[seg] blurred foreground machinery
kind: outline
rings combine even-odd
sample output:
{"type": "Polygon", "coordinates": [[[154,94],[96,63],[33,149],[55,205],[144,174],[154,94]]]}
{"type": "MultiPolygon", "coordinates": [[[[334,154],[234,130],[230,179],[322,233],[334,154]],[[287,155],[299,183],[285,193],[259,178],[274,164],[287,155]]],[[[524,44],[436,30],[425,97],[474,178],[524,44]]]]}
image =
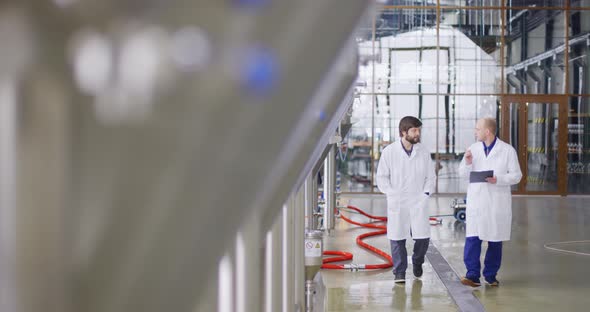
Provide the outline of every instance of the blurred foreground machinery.
{"type": "Polygon", "coordinates": [[[347,0],[302,1],[226,0],[168,1],[10,0],[0,3],[0,310],[13,312],[248,311],[293,311],[303,307],[303,213],[301,201],[293,198],[320,159],[352,99],[352,88],[357,70],[355,31],[369,10],[369,1],[347,0]],[[338,18],[326,20],[337,12],[338,18]]]}

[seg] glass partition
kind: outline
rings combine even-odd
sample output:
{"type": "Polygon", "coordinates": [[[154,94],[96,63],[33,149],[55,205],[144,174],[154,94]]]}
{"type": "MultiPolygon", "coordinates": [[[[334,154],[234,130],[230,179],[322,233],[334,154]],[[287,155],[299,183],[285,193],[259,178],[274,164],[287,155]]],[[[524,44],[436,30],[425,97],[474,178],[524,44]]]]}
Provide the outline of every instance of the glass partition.
{"type": "MultiPolygon", "coordinates": [[[[572,1],[558,0],[521,1],[517,0],[387,0],[377,7],[373,25],[363,25],[363,29],[372,31],[357,39],[360,53],[359,75],[352,119],[354,123],[341,152],[342,191],[376,192],[375,171],[383,148],[399,139],[397,127],[400,118],[406,115],[416,116],[423,121],[423,144],[429,147],[437,174],[438,193],[463,193],[466,187],[458,177],[458,165],[466,147],[474,141],[473,129],[477,119],[483,117],[497,117],[499,127],[509,126],[510,141],[514,146],[529,145],[531,150],[519,156],[529,173],[526,186],[519,192],[550,193],[564,190],[566,177],[570,182],[567,188],[570,193],[590,193],[581,185],[588,184],[583,176],[571,176],[587,160],[582,156],[580,161],[568,158],[571,174],[558,170],[556,149],[569,147],[564,136],[559,136],[557,119],[545,115],[557,114],[565,98],[569,98],[570,125],[582,128],[589,93],[590,72],[586,66],[590,60],[590,3],[586,1],[572,1]],[[508,108],[502,112],[499,99],[513,94],[538,98],[506,104],[508,108]],[[537,96],[562,96],[559,105],[537,96]]],[[[585,140],[568,131],[568,141],[577,140],[584,156],[585,140]]]]}

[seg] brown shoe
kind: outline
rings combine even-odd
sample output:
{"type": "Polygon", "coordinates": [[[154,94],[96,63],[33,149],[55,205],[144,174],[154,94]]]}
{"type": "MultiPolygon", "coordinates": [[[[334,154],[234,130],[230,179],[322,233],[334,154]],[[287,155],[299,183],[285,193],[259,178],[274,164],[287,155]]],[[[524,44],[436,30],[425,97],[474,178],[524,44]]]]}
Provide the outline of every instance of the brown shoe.
{"type": "Polygon", "coordinates": [[[475,281],[470,279],[466,277],[462,277],[461,279],[461,283],[464,285],[472,287],[477,287],[481,286],[481,283],[479,281],[475,281]]]}

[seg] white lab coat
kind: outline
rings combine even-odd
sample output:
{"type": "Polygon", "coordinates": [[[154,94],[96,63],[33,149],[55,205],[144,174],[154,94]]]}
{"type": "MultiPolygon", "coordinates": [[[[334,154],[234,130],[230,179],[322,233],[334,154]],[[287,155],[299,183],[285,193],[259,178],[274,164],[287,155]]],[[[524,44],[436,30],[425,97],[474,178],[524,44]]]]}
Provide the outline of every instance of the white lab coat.
{"type": "Polygon", "coordinates": [[[417,239],[430,238],[430,231],[428,205],[428,194],[434,193],[434,183],[435,179],[434,168],[428,151],[419,143],[414,145],[410,156],[405,152],[399,140],[385,147],[379,161],[377,173],[377,183],[379,190],[387,196],[388,217],[387,226],[387,236],[389,240],[417,239]]]}
{"type": "Polygon", "coordinates": [[[497,180],[497,184],[483,183],[469,183],[467,191],[466,224],[466,237],[478,236],[482,240],[495,242],[510,240],[512,215],[511,198],[511,185],[517,184],[521,180],[522,175],[515,149],[510,145],[498,139],[489,154],[486,158],[482,142],[477,142],[471,145],[470,149],[473,156],[471,165],[467,166],[464,159],[460,162],[459,172],[461,176],[468,178],[471,171],[478,171],[493,170],[497,180]]]}

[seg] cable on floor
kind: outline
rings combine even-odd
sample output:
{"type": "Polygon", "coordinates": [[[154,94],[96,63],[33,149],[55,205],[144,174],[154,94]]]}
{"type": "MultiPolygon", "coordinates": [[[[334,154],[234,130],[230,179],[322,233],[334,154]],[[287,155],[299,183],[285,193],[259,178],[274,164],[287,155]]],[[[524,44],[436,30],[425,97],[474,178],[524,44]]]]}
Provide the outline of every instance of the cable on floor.
{"type": "Polygon", "coordinates": [[[585,256],[590,256],[590,253],[579,252],[562,249],[553,247],[553,246],[560,245],[566,245],[579,244],[590,243],[590,240],[582,240],[580,241],[568,241],[560,242],[548,243],[544,244],[544,248],[555,251],[563,253],[573,254],[585,256]]]}

